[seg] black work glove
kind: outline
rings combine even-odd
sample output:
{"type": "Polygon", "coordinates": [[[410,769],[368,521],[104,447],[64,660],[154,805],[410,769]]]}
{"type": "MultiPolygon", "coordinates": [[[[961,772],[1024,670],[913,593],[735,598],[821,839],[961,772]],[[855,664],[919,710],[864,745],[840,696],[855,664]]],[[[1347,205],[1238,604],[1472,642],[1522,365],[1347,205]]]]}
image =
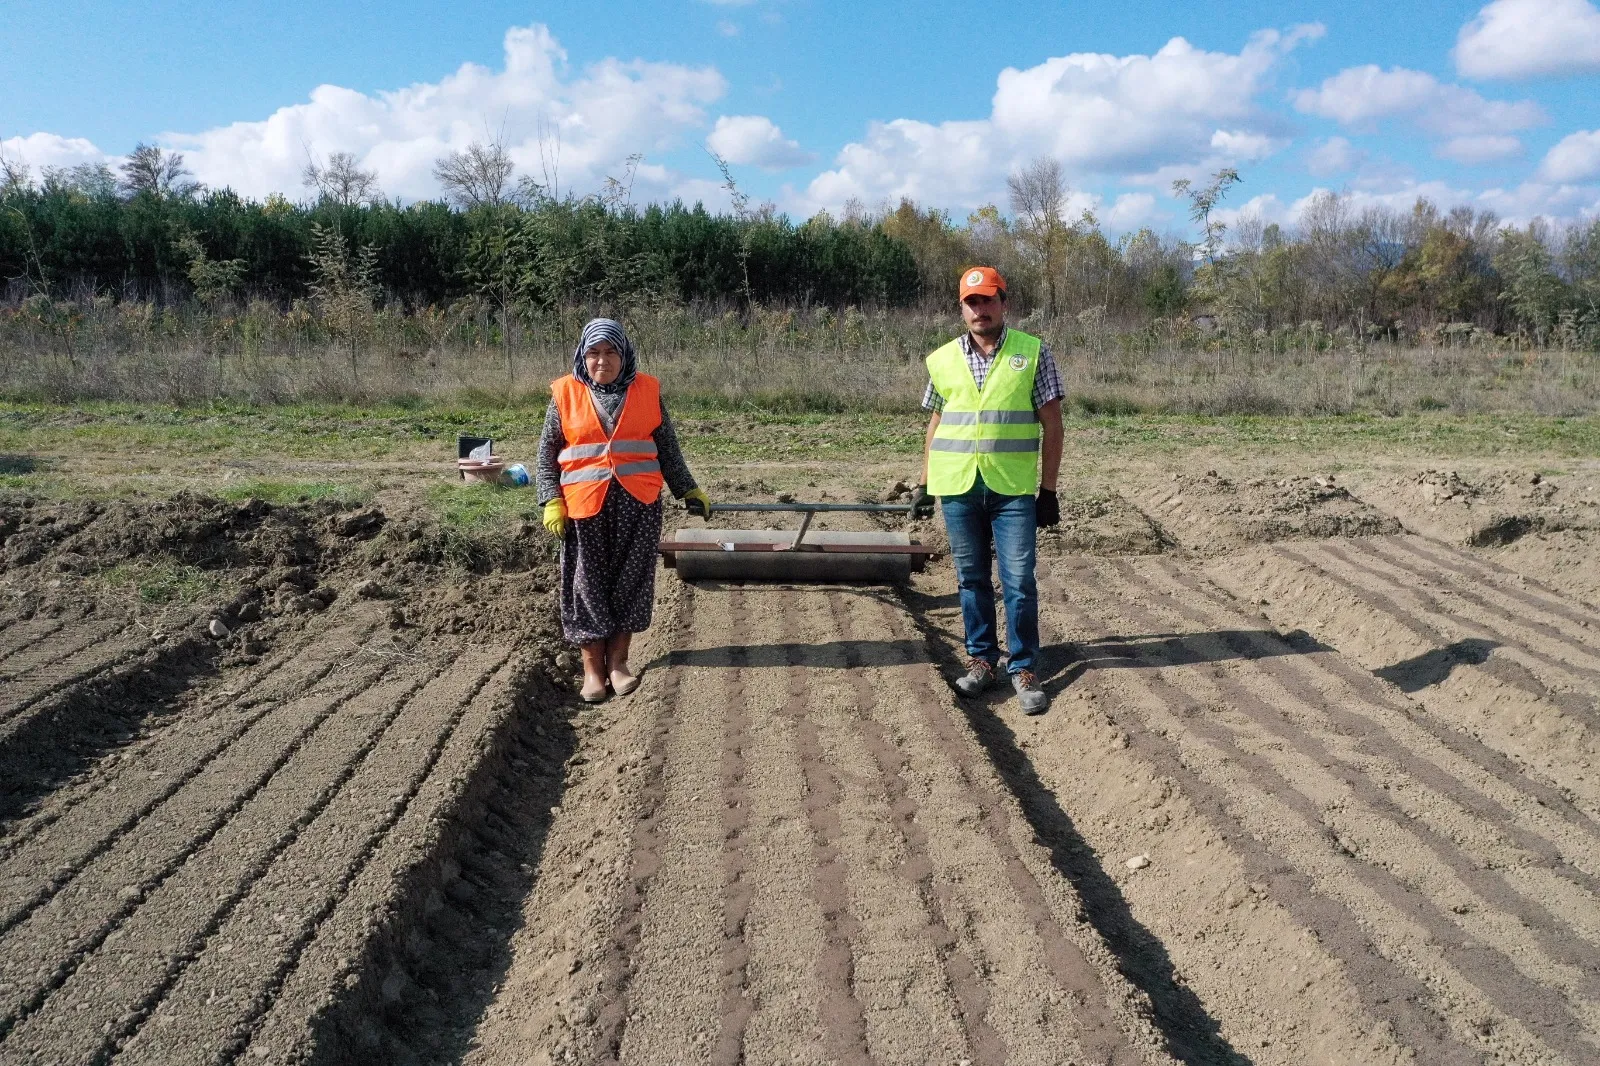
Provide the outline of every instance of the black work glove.
{"type": "Polygon", "coordinates": [[[1036,524],[1038,528],[1052,527],[1058,525],[1060,521],[1060,510],[1056,491],[1040,488],[1036,502],[1036,524]]]}
{"type": "Polygon", "coordinates": [[[919,484],[912,490],[911,509],[910,513],[912,518],[932,518],[934,511],[934,498],[928,494],[927,484],[919,484]]]}

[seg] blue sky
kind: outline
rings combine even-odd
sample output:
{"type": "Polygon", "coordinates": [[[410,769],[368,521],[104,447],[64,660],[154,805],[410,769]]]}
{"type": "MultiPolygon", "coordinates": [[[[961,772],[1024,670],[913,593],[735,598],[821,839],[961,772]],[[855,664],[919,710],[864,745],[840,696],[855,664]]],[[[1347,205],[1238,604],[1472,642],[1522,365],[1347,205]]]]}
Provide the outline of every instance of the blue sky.
{"type": "Polygon", "coordinates": [[[1245,176],[1234,205],[1292,223],[1298,204],[1315,189],[1347,190],[1355,203],[1407,204],[1418,195],[1491,208],[1509,218],[1600,215],[1600,13],[1593,0],[1180,4],[1143,2],[988,5],[790,0],[448,4],[418,0],[253,4],[6,0],[7,33],[0,35],[0,149],[37,167],[119,157],[142,139],[182,150],[201,180],[256,195],[304,196],[297,174],[310,156],[351,150],[402,200],[433,195],[432,159],[499,130],[524,171],[540,174],[561,142],[559,173],[566,189],[590,193],[633,152],[644,152],[635,198],[725,201],[704,144],[727,156],[742,187],[797,217],[856,198],[870,208],[906,195],[961,216],[980,203],[1004,200],[1005,173],[1043,154],[1060,158],[1077,193],[1073,208],[1093,207],[1112,229],[1182,226],[1169,181],[1232,164],[1245,176]]]}

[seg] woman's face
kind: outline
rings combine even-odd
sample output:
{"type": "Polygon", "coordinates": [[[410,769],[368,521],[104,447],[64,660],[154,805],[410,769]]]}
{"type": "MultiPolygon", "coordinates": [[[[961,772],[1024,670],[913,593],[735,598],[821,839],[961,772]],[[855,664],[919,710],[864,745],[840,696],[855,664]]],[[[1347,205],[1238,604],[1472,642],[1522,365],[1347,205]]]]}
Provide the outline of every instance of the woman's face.
{"type": "Polygon", "coordinates": [[[596,384],[605,385],[614,382],[621,372],[622,360],[620,353],[610,342],[602,340],[597,342],[586,350],[584,358],[588,375],[596,384]]]}

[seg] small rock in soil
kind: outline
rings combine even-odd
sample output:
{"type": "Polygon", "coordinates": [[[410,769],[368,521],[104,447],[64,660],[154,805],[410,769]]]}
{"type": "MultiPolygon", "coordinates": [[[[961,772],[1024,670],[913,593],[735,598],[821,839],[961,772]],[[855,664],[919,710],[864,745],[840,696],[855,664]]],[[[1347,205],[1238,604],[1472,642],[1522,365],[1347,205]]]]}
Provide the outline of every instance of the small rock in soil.
{"type": "Polygon", "coordinates": [[[1148,856],[1144,854],[1140,854],[1128,859],[1125,864],[1130,871],[1137,871],[1145,868],[1151,865],[1151,861],[1148,856]]]}
{"type": "Polygon", "coordinates": [[[222,639],[228,636],[231,632],[230,628],[223,622],[220,619],[212,618],[207,627],[207,631],[210,636],[216,639],[222,639]]]}
{"type": "Polygon", "coordinates": [[[329,520],[334,532],[341,536],[364,539],[369,538],[377,533],[387,521],[386,516],[382,511],[375,508],[368,508],[329,520]]]}

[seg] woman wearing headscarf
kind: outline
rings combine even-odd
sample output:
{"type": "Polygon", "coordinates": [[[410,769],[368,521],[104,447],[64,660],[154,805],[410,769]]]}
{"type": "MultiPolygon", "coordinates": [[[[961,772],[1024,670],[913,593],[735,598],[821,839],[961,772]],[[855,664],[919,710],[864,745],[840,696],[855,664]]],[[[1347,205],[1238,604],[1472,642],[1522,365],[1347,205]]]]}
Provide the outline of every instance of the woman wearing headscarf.
{"type": "Polygon", "coordinates": [[[584,673],[581,699],[593,703],[632,692],[640,682],[627,665],[632,634],[650,627],[657,551],[662,523],[661,488],[665,485],[695,513],[709,518],[712,503],[689,472],[661,397],[659,380],[636,370],[635,350],[619,323],[609,319],[594,319],[585,326],[574,355],[572,373],[553,382],[536,466],[536,482],[547,530],[562,540],[561,621],[565,638],[581,648],[584,673]]]}

